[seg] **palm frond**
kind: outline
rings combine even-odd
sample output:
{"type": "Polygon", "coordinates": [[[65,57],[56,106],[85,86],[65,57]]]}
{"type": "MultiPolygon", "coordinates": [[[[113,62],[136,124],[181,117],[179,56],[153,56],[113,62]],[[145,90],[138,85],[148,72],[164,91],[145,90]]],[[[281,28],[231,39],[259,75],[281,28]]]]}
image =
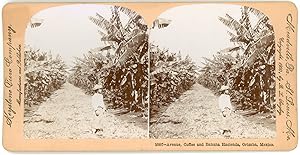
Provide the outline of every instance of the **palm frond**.
{"type": "Polygon", "coordinates": [[[248,11],[254,14],[257,18],[264,18],[265,16],[265,14],[259,10],[256,9],[251,7],[252,8],[247,9],[250,10],[248,11]]]}
{"type": "Polygon", "coordinates": [[[106,19],[102,16],[97,13],[96,14],[97,18],[90,16],[89,18],[92,22],[98,26],[103,29],[108,30],[108,32],[111,32],[109,33],[113,32],[113,28],[114,29],[112,24],[106,19]]]}
{"type": "Polygon", "coordinates": [[[117,63],[124,64],[131,55],[136,51],[139,46],[140,48],[140,44],[142,43],[145,36],[145,34],[144,33],[141,33],[137,34],[125,43],[122,46],[122,48],[126,49],[116,61],[117,63]]]}
{"type": "Polygon", "coordinates": [[[230,15],[226,14],[226,18],[220,17],[219,18],[220,21],[225,25],[231,29],[236,31],[238,35],[239,34],[244,33],[245,31],[244,27],[240,24],[242,23],[240,23],[232,17],[230,15]]]}
{"type": "Polygon", "coordinates": [[[119,6],[114,6],[117,8],[122,12],[128,16],[129,18],[133,18],[133,19],[137,17],[138,16],[139,16],[136,12],[128,8],[119,6]]]}

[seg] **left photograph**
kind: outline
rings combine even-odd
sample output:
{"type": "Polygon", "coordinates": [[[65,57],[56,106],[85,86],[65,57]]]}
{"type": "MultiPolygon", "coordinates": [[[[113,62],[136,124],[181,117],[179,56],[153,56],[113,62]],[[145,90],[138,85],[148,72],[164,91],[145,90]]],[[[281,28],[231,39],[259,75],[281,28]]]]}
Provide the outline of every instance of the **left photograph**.
{"type": "Polygon", "coordinates": [[[25,76],[24,135],[25,139],[74,139],[97,138],[148,138],[148,106],[149,102],[148,85],[148,42],[147,25],[139,14],[127,8],[117,6],[80,4],[54,7],[40,11],[31,18],[27,26],[25,38],[25,76]]]}

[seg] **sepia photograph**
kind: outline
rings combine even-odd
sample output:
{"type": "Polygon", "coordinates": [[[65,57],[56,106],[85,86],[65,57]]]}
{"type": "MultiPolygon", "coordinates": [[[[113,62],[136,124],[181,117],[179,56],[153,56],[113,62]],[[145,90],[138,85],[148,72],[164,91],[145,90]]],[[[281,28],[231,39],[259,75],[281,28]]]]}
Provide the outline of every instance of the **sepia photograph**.
{"type": "Polygon", "coordinates": [[[275,89],[275,43],[273,26],[268,17],[258,10],[246,6],[215,4],[202,4],[200,5],[187,5],[173,8],[164,12],[154,21],[149,34],[150,72],[150,138],[163,139],[186,139],[190,138],[207,139],[217,138],[236,139],[276,138],[275,89]]]}
{"type": "Polygon", "coordinates": [[[107,5],[99,5],[79,4],[54,7],[40,11],[31,18],[27,26],[25,40],[25,75],[24,136],[28,139],[72,139],[95,138],[153,138],[157,139],[180,138],[224,138],[228,139],[241,138],[276,138],[275,87],[275,47],[274,32],[272,24],[266,15],[258,10],[246,6],[214,4],[185,5],[167,10],[154,20],[152,25],[148,27],[142,17],[134,11],[124,7],[107,5]]]}
{"type": "Polygon", "coordinates": [[[75,4],[48,8],[39,12],[33,16],[27,26],[25,40],[25,92],[24,135],[26,139],[72,139],[95,138],[148,138],[148,132],[148,58],[148,43],[147,26],[141,16],[132,10],[123,7],[107,5],[75,4]]]}

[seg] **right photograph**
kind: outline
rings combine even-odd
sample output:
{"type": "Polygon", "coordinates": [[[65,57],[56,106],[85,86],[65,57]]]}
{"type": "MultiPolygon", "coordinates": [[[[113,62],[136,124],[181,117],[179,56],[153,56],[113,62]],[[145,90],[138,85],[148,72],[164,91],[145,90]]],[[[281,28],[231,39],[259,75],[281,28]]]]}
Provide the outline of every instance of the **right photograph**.
{"type": "Polygon", "coordinates": [[[228,139],[261,138],[276,138],[275,87],[275,41],[272,23],[266,15],[258,10],[247,6],[216,4],[200,4],[176,7],[168,10],[163,13],[154,21],[149,33],[150,69],[150,138],[163,139],[197,138],[201,139],[224,138],[228,139]]]}

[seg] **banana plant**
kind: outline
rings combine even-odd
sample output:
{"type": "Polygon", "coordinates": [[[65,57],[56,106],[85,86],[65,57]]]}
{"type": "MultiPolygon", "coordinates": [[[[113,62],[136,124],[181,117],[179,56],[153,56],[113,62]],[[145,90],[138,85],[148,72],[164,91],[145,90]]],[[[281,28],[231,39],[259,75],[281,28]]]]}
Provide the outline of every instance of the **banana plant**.
{"type": "Polygon", "coordinates": [[[202,74],[199,79],[199,82],[214,90],[218,90],[220,86],[225,84],[230,86],[232,99],[241,109],[252,109],[262,112],[273,112],[275,108],[275,48],[274,31],[268,17],[258,10],[246,6],[241,8],[241,18],[237,20],[227,14],[223,17],[219,17],[219,19],[223,24],[229,28],[228,33],[230,37],[230,41],[238,45],[233,47],[225,49],[222,51],[218,52],[212,60],[206,59],[202,70],[202,74]],[[205,79],[210,79],[210,82],[205,82],[205,79]],[[256,17],[256,20],[251,19],[256,17]],[[231,59],[224,58],[225,56],[231,59]]]}
{"type": "Polygon", "coordinates": [[[140,15],[133,11],[127,8],[116,6],[111,6],[111,12],[112,16],[108,19],[97,13],[93,16],[89,17],[90,21],[99,27],[98,31],[101,37],[100,39],[105,45],[102,47],[95,48],[92,53],[90,53],[81,59],[79,57],[72,71],[74,75],[69,79],[74,85],[85,89],[88,93],[92,93],[91,88],[98,83],[102,83],[104,87],[104,96],[111,108],[121,108],[126,109],[131,112],[138,111],[143,111],[146,115],[148,104],[147,105],[148,95],[147,88],[148,75],[147,77],[148,59],[147,53],[148,47],[148,41],[147,26],[140,15]],[[126,20],[122,19],[123,16],[127,16],[126,20]],[[100,56],[105,58],[99,59],[100,56]]]}

